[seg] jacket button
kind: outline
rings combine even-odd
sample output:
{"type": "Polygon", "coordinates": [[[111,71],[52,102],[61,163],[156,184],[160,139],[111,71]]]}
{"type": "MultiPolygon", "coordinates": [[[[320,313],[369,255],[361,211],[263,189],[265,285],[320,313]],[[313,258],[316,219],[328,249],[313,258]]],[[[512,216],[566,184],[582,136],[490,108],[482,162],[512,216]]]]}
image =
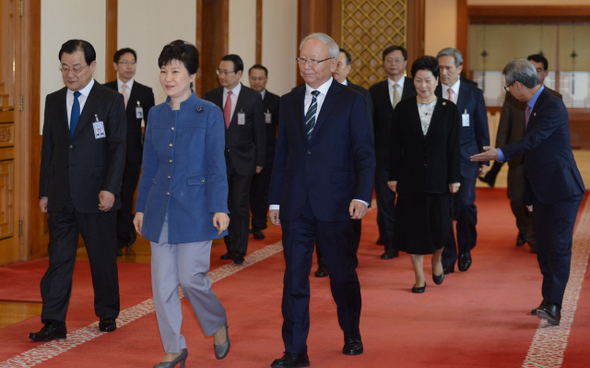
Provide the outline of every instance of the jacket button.
{"type": "Polygon", "coordinates": [[[166,177],[169,179],[171,179],[171,176],[169,175],[166,177]]]}
{"type": "Polygon", "coordinates": [[[171,195],[170,194],[170,192],[167,192],[167,196],[171,195]]]}
{"type": "Polygon", "coordinates": [[[69,148],[72,149],[73,147],[73,145],[70,145],[69,148]]]}
{"type": "Polygon", "coordinates": [[[307,154],[310,155],[311,153],[311,151],[309,150],[307,150],[307,154]]]}
{"type": "Polygon", "coordinates": [[[172,163],[174,161],[171,159],[170,158],[169,163],[172,163]]]}
{"type": "Polygon", "coordinates": [[[174,145],[171,143],[169,143],[169,147],[172,147],[174,145]]]}
{"type": "Polygon", "coordinates": [[[174,131],[174,127],[171,127],[171,130],[174,131]]]}
{"type": "Polygon", "coordinates": [[[201,180],[202,183],[206,183],[205,182],[204,178],[203,180],[201,180]]]}

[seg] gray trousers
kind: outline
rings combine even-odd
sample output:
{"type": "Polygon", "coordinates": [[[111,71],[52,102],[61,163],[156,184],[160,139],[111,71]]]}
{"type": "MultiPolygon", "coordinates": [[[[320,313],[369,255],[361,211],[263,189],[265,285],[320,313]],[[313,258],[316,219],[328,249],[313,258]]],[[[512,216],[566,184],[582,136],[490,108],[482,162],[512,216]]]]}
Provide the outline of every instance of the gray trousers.
{"type": "Polygon", "coordinates": [[[182,315],[178,287],[180,285],[198,320],[205,335],[210,336],[224,326],[227,320],[225,309],[211,289],[211,281],[207,276],[210,266],[210,253],[212,241],[172,244],[168,244],[168,223],[165,219],[158,244],[151,241],[151,264],[153,297],[159,329],[165,353],[177,353],[186,348],[185,338],[181,335],[182,315]]]}

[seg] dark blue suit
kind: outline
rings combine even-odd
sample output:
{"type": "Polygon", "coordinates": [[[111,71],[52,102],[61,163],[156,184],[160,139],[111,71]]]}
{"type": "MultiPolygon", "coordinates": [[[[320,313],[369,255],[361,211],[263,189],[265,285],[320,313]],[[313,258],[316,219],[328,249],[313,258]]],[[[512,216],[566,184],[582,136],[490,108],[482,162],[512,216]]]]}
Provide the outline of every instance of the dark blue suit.
{"type": "Polygon", "coordinates": [[[360,286],[356,272],[358,261],[352,246],[352,229],[349,208],[352,199],[359,199],[370,203],[372,198],[375,163],[374,151],[368,123],[364,97],[333,80],[319,112],[312,136],[308,143],[304,123],[304,106],[305,88],[297,88],[281,98],[279,129],[268,204],[280,204],[280,219],[282,224],[284,253],[286,263],[282,307],[284,320],[282,332],[286,353],[307,354],[306,341],[309,329],[309,277],[315,240],[321,248],[329,271],[332,293],[337,306],[339,323],[346,336],[360,339],[359,324],[361,304],[360,286]]]}
{"type": "Polygon", "coordinates": [[[545,88],[540,94],[531,112],[524,138],[501,148],[506,162],[518,156],[525,155],[526,188],[526,203],[533,206],[534,224],[537,242],[538,260],[543,277],[542,294],[546,302],[561,305],[570,270],[573,229],[579,207],[585,191],[585,187],[571,151],[568,115],[566,108],[562,101],[545,88]]]}
{"type": "MultiPolygon", "coordinates": [[[[483,146],[490,146],[486,107],[482,91],[474,85],[460,81],[458,99],[454,101],[461,116],[460,141],[461,163],[461,185],[459,190],[451,199],[451,221],[450,226],[452,230],[452,217],[456,219],[457,246],[453,235],[445,242],[445,249],[443,253],[443,268],[453,268],[457,258],[457,247],[459,254],[467,253],[475,247],[477,239],[476,225],[477,221],[477,209],[475,205],[475,187],[480,163],[470,161],[470,156],[483,152],[483,146]],[[469,115],[469,125],[463,122],[464,113],[469,115]]],[[[440,83],[435,92],[438,97],[442,97],[442,87],[440,83]]]]}

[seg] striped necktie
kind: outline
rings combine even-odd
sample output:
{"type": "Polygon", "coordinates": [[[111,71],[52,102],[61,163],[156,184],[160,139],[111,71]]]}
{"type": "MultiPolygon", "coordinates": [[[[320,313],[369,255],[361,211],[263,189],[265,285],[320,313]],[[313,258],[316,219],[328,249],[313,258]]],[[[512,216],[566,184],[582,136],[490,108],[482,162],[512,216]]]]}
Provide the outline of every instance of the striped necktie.
{"type": "Polygon", "coordinates": [[[310,140],[312,135],[313,130],[315,126],[316,119],[315,117],[317,110],[317,97],[320,93],[319,91],[315,90],[311,92],[312,96],[312,100],[308,110],[305,116],[305,122],[306,132],[308,140],[310,140]]]}

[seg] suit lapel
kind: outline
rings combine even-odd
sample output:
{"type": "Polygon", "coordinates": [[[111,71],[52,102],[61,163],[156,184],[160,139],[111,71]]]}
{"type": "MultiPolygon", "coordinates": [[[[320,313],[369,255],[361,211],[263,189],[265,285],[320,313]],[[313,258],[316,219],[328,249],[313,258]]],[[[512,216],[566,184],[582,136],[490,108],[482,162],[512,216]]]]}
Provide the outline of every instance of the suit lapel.
{"type": "Polygon", "coordinates": [[[57,110],[59,125],[61,127],[68,138],[70,137],[69,132],[68,118],[67,111],[67,104],[66,100],[67,96],[67,88],[63,88],[63,92],[61,95],[61,100],[60,102],[57,110]]]}
{"type": "Polygon", "coordinates": [[[244,110],[243,107],[245,104],[245,100],[248,100],[247,91],[243,85],[242,84],[241,88],[236,104],[236,106],[233,114],[230,120],[230,128],[238,123],[237,122],[237,117],[238,113],[244,110]]]}
{"type": "Polygon", "coordinates": [[[324,100],[319,114],[316,118],[316,122],[315,126],[313,130],[311,139],[313,139],[321,128],[324,122],[331,113],[338,99],[338,95],[343,88],[341,84],[334,79],[328,91],[324,100]]]}
{"type": "MultiPolygon", "coordinates": [[[[133,87],[131,90],[131,94],[128,97],[128,101],[126,109],[128,111],[134,112],[137,105],[137,101],[139,100],[139,95],[140,93],[138,91],[140,87],[138,86],[137,82],[134,82],[133,87]]],[[[135,113],[133,113],[133,116],[135,116],[135,113]]]]}
{"type": "MultiPolygon", "coordinates": [[[[392,114],[393,112],[393,107],[391,103],[390,95],[389,94],[389,83],[387,79],[383,82],[381,89],[382,97],[384,101],[384,104],[388,106],[389,113],[392,114]]],[[[403,90],[402,92],[402,97],[403,95],[403,90]]]]}
{"type": "Polygon", "coordinates": [[[470,98],[470,96],[468,96],[469,92],[469,91],[464,82],[461,82],[460,85],[458,97],[456,103],[459,113],[462,114],[465,109],[467,102],[470,98]]]}

